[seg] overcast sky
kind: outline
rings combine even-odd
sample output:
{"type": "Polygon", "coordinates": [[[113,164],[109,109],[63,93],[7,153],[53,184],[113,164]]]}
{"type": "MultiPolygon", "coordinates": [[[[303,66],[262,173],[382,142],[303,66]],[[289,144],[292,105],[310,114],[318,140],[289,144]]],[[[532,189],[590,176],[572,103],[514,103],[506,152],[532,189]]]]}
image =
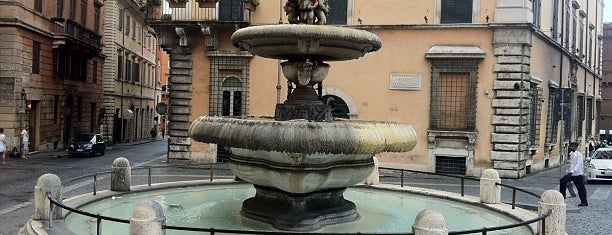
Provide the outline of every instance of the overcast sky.
{"type": "MultiPolygon", "coordinates": [[[[612,4],[606,4],[603,9],[604,9],[603,16],[603,22],[605,22],[612,23],[612,4]]],[[[608,3],[607,0],[606,3],[608,3]]],[[[612,3],[611,1],[610,3],[612,3]]]]}

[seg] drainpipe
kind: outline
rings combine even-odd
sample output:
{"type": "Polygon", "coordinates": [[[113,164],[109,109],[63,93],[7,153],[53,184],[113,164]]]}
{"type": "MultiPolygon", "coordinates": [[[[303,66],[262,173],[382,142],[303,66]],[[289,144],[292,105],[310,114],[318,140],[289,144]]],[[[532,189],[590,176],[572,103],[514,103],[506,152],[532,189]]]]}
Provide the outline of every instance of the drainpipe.
{"type": "MultiPolygon", "coordinates": [[[[281,69],[282,69],[280,64],[281,62],[280,58],[278,61],[277,59],[277,81],[276,88],[277,92],[276,96],[277,104],[279,104],[281,103],[280,99],[281,87],[280,81],[281,83],[281,69]]],[[[282,20],[282,13],[283,9],[282,4],[282,0],[279,0],[279,19],[278,23],[279,25],[283,23],[282,20]]]]}

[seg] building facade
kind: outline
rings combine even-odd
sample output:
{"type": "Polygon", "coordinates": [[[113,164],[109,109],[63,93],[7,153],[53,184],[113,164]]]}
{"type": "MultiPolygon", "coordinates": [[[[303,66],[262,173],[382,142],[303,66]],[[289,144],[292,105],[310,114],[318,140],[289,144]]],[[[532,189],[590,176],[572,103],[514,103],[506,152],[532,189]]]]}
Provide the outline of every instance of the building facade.
{"type": "Polygon", "coordinates": [[[607,140],[608,144],[612,143],[612,23],[605,23],[603,31],[603,76],[601,84],[601,96],[602,96],[600,121],[601,123],[599,127],[599,136],[601,140],[607,140]]]}
{"type": "MultiPolygon", "coordinates": [[[[328,25],[357,28],[375,33],[382,39],[383,48],[355,61],[330,62],[331,68],[320,95],[324,101],[333,107],[333,115],[338,118],[407,122],[413,125],[419,138],[417,146],[410,153],[380,154],[379,161],[404,165],[412,169],[477,176],[483,169],[494,168],[504,177],[515,178],[558,165],[566,155],[566,146],[571,141],[585,142],[587,138],[597,133],[599,108],[601,104],[600,87],[602,75],[603,0],[499,0],[493,1],[471,0],[406,1],[400,0],[375,1],[327,0],[332,7],[327,19],[328,25]]],[[[179,159],[219,161],[225,152],[223,146],[191,142],[187,132],[191,121],[202,115],[221,116],[273,116],[275,104],[285,101],[287,88],[279,70],[279,61],[258,57],[232,46],[230,37],[237,28],[255,25],[287,23],[280,1],[263,1],[253,10],[242,0],[222,0],[213,8],[199,8],[195,1],[188,2],[186,8],[167,8],[162,17],[149,21],[160,35],[160,43],[170,56],[170,105],[169,110],[170,158],[179,159]]]]}
{"type": "Polygon", "coordinates": [[[156,32],[148,26],[145,20],[146,12],[143,4],[130,0],[107,0],[103,9],[105,18],[103,26],[104,34],[103,40],[104,44],[103,54],[105,58],[103,70],[103,85],[104,99],[100,132],[108,142],[116,143],[150,138],[150,130],[157,127],[155,109],[156,101],[159,91],[159,78],[160,68],[156,57],[157,45],[156,32]]]}
{"type": "Polygon", "coordinates": [[[102,1],[96,0],[29,0],[23,1],[10,0],[0,2],[0,68],[0,127],[5,129],[9,142],[9,149],[14,146],[19,147],[21,129],[29,127],[30,151],[42,151],[63,150],[74,135],[84,132],[97,132],[100,122],[100,110],[103,105],[102,82],[102,68],[104,59],[100,54],[102,47],[101,37],[102,1]]]}

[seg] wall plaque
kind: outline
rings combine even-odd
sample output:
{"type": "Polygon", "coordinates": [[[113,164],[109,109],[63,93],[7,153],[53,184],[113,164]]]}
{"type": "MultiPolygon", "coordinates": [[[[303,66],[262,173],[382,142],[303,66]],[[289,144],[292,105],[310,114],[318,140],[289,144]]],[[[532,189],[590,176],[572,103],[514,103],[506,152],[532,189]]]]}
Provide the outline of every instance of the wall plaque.
{"type": "Polygon", "coordinates": [[[390,77],[389,85],[389,89],[396,90],[421,90],[421,75],[419,74],[391,74],[390,77]]]}

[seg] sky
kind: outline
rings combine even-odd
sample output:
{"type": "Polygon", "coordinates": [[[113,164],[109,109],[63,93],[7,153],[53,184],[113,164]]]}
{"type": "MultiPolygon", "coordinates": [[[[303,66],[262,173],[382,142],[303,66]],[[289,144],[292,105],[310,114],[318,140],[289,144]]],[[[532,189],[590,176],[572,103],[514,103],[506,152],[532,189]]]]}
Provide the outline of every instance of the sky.
{"type": "Polygon", "coordinates": [[[606,1],[606,5],[604,5],[603,12],[603,22],[605,22],[612,23],[612,1],[610,2],[606,1]]]}

